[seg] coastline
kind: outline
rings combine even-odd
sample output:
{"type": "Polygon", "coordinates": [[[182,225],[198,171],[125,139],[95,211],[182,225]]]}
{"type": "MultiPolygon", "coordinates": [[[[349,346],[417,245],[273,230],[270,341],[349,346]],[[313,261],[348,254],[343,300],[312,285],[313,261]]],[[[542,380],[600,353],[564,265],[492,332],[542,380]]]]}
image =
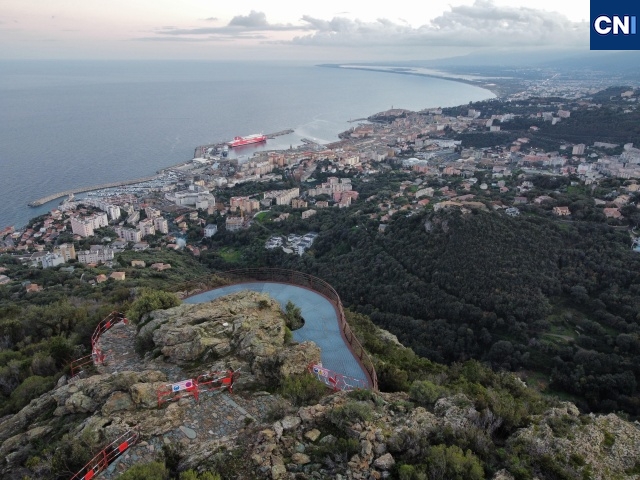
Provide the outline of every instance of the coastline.
{"type": "Polygon", "coordinates": [[[490,91],[495,97],[499,99],[505,96],[507,92],[498,82],[493,79],[487,79],[487,81],[492,80],[491,83],[483,83],[479,81],[443,75],[439,75],[434,73],[427,73],[409,70],[417,67],[400,67],[403,69],[390,69],[391,67],[362,66],[349,64],[319,64],[315,66],[326,68],[333,68],[347,70],[355,70],[402,75],[406,75],[439,79],[462,83],[490,91]]]}
{"type": "MultiPolygon", "coordinates": [[[[169,169],[189,162],[192,157],[185,155],[181,152],[177,160],[175,156],[173,162],[170,160],[160,168],[157,167],[143,170],[139,169],[132,175],[130,176],[125,173],[120,179],[112,179],[100,174],[93,175],[93,182],[70,182],[66,185],[62,185],[58,192],[45,195],[43,194],[47,191],[46,184],[40,185],[34,191],[39,190],[41,198],[35,199],[36,195],[22,199],[21,204],[25,206],[20,209],[20,214],[15,216],[21,218],[14,218],[12,213],[7,215],[2,224],[11,225],[26,225],[28,221],[34,217],[45,213],[52,208],[55,208],[56,200],[70,193],[82,193],[107,188],[111,186],[130,185],[134,185],[144,180],[153,179],[153,174],[165,169],[169,169]],[[31,207],[27,207],[28,204],[34,205],[31,207]],[[104,183],[99,182],[102,178],[104,183]],[[106,184],[105,180],[110,183],[106,184]]],[[[333,119],[326,121],[321,117],[324,113],[320,109],[320,114],[312,117],[307,121],[300,123],[295,123],[292,125],[298,125],[292,139],[284,137],[286,146],[278,144],[268,148],[270,150],[283,150],[291,145],[293,140],[293,145],[305,138],[319,139],[319,143],[326,145],[339,140],[338,135],[347,128],[339,128],[329,134],[321,130],[325,124],[329,125],[333,119]],[[303,129],[297,130],[302,125],[303,129]],[[321,128],[316,128],[318,124],[321,128]],[[307,125],[312,124],[311,128],[307,125]]],[[[413,110],[418,111],[422,108],[437,104],[433,102],[419,102],[413,106],[413,110]]],[[[349,113],[342,112],[341,117],[345,124],[353,124],[354,120],[349,113]]],[[[450,84],[449,90],[454,90],[450,96],[441,97],[446,101],[451,102],[456,89],[455,84],[450,84]]],[[[490,89],[484,88],[484,92],[479,94],[475,92],[476,98],[486,98],[490,96],[490,89]]],[[[189,149],[193,153],[193,148],[197,145],[205,145],[209,142],[192,142],[187,142],[194,146],[183,148],[183,150],[189,149]]],[[[359,117],[356,121],[364,121],[363,113],[367,111],[360,109],[353,115],[359,117]]],[[[469,96],[465,102],[463,94],[463,98],[456,98],[453,104],[464,103],[473,97],[469,96]]],[[[114,163],[113,170],[126,168],[128,166],[114,163]]],[[[400,83],[393,81],[386,81],[383,79],[377,83],[385,84],[392,83],[400,83]]],[[[472,86],[483,88],[473,82],[460,82],[472,86]]],[[[369,113],[373,114],[381,110],[371,109],[369,113]]],[[[439,76],[433,76],[434,79],[447,80],[439,76]]],[[[257,128],[247,130],[250,131],[261,131],[257,128]]],[[[176,135],[176,141],[180,142],[180,136],[176,135]]],[[[464,89],[458,89],[459,92],[467,91],[464,89]]],[[[415,96],[411,98],[419,98],[415,96]]],[[[173,149],[173,145],[169,146],[173,149]]]]}

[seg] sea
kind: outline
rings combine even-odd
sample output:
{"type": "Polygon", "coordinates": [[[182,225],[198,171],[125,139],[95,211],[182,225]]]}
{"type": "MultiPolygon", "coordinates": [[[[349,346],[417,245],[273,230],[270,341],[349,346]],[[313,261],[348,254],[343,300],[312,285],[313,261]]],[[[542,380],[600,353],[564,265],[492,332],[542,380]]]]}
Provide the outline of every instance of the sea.
{"type": "Polygon", "coordinates": [[[323,67],[311,63],[154,61],[0,61],[0,227],[25,225],[29,219],[55,208],[61,198],[37,208],[28,207],[26,203],[50,194],[75,188],[148,176],[165,167],[192,159],[197,146],[230,140],[234,137],[293,129],[294,133],[278,137],[243,153],[248,156],[256,149],[284,149],[301,144],[301,138],[307,138],[323,144],[336,141],[339,133],[358,124],[351,121],[391,108],[418,109],[459,105],[493,97],[492,92],[468,84],[429,77],[323,67]]]}

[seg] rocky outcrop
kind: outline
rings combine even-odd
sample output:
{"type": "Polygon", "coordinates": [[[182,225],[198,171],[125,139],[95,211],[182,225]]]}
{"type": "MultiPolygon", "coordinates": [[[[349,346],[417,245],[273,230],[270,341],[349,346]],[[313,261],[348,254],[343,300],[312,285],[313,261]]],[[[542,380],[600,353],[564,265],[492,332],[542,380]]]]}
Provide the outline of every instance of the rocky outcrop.
{"type": "MultiPolygon", "coordinates": [[[[134,327],[128,333],[130,342],[119,350],[127,353],[127,362],[110,372],[59,383],[55,389],[33,401],[19,413],[0,420],[0,477],[9,479],[35,473],[26,467],[42,454],[42,445],[62,431],[72,438],[96,437],[96,445],[103,445],[133,427],[139,430],[142,439],[123,466],[101,475],[110,480],[132,465],[155,459],[164,444],[182,448],[179,469],[229,465],[229,452],[242,452],[242,459],[233,466],[244,470],[238,478],[296,479],[309,478],[348,480],[399,478],[424,474],[434,447],[459,449],[449,452],[457,458],[475,458],[482,449],[490,453],[490,441],[503,424],[503,419],[477,400],[463,394],[446,395],[428,409],[412,404],[406,393],[341,392],[327,395],[317,404],[295,409],[275,395],[252,391],[236,396],[209,392],[196,403],[193,398],[183,398],[158,409],[157,388],[209,370],[242,369],[236,387],[270,384],[305,370],[309,363],[319,361],[320,351],[313,343],[286,344],[283,318],[279,304],[264,295],[245,291],[207,304],[185,305],[165,311],[152,313],[138,334],[153,339],[153,350],[141,359],[133,350],[134,327]],[[463,439],[465,452],[454,440],[463,439]]],[[[560,467],[565,478],[618,478],[637,479],[640,429],[614,415],[581,415],[575,406],[567,402],[531,418],[530,423],[500,443],[506,458],[526,457],[533,478],[550,478],[544,468],[560,467]]],[[[492,480],[512,480],[519,477],[506,460],[493,475],[492,480]]],[[[125,337],[114,329],[110,352],[125,337]]],[[[387,335],[382,341],[395,345],[395,338],[387,335]]],[[[117,351],[109,353],[115,364],[118,360],[117,351]]]]}
{"type": "Polygon", "coordinates": [[[164,356],[166,361],[187,367],[197,364],[208,364],[215,368],[230,367],[243,370],[238,386],[270,385],[286,376],[302,373],[310,363],[320,362],[320,351],[316,345],[310,342],[290,345],[285,344],[285,324],[280,304],[267,295],[249,291],[244,291],[208,303],[196,304],[186,304],[167,310],[153,312],[138,336],[152,336],[156,351],[164,356]]]}
{"type": "Polygon", "coordinates": [[[301,408],[294,414],[286,416],[268,427],[254,433],[251,457],[256,478],[286,479],[291,478],[306,478],[312,474],[318,478],[349,478],[353,479],[390,478],[395,464],[394,456],[387,448],[388,435],[394,425],[398,428],[405,421],[396,416],[398,423],[390,414],[391,406],[383,399],[393,397],[382,393],[378,399],[386,406],[375,408],[367,402],[356,402],[364,408],[370,409],[374,415],[371,420],[362,421],[355,417],[342,426],[346,438],[339,439],[327,430],[336,431],[335,425],[331,427],[331,422],[336,420],[330,414],[353,401],[346,392],[339,392],[324,399],[320,404],[301,408]],[[353,450],[347,452],[346,447],[353,450]]]}
{"type": "Polygon", "coordinates": [[[621,477],[627,471],[637,468],[640,448],[640,429],[635,425],[622,419],[615,414],[603,415],[581,415],[575,405],[567,402],[558,408],[552,408],[540,416],[534,418],[531,426],[520,430],[508,441],[510,445],[524,446],[530,454],[540,458],[547,456],[569,459],[570,463],[574,465],[576,475],[580,475],[588,469],[593,480],[603,480],[613,478],[640,478],[639,474],[621,477]]]}
{"type": "MultiPolygon", "coordinates": [[[[493,429],[484,412],[477,412],[469,398],[460,394],[440,399],[432,412],[408,404],[406,393],[378,394],[365,401],[356,399],[362,396],[341,392],[325,398],[320,404],[302,408],[274,423],[253,433],[250,455],[256,478],[306,478],[313,473],[314,478],[370,479],[397,478],[399,462],[408,455],[416,459],[422,458],[421,448],[425,448],[424,439],[436,437],[444,430],[455,436],[468,434],[472,431],[488,432],[493,429]],[[336,412],[350,412],[364,409],[372,415],[365,421],[356,414],[336,423],[339,416],[336,412]]],[[[533,419],[531,426],[520,430],[508,441],[507,452],[522,452],[542,458],[538,465],[546,465],[543,457],[561,459],[565,473],[569,471],[573,463],[574,469],[571,478],[590,478],[603,480],[613,478],[639,479],[640,475],[628,473],[637,467],[640,444],[640,428],[615,416],[580,415],[574,404],[566,403],[533,419]]],[[[492,480],[513,480],[514,476],[505,468],[493,474],[492,480]]],[[[547,476],[550,472],[541,467],[538,478],[557,478],[547,476]]]]}
{"type": "Polygon", "coordinates": [[[149,408],[157,405],[157,398],[156,391],[158,386],[167,383],[166,375],[159,371],[147,371],[137,372],[120,372],[112,374],[95,375],[87,378],[77,380],[58,388],[51,393],[52,398],[56,401],[57,407],[54,412],[54,416],[62,416],[75,413],[91,413],[106,405],[107,410],[112,412],[138,406],[149,408]],[[147,391],[147,395],[137,394],[141,391],[147,391]]]}
{"type": "MultiPolygon", "coordinates": [[[[34,443],[43,442],[52,431],[52,425],[64,423],[66,418],[73,419],[66,430],[76,439],[89,432],[101,443],[114,438],[133,427],[138,428],[144,438],[159,437],[179,428],[188,429],[183,423],[187,409],[192,405],[193,399],[184,399],[158,410],[158,391],[160,387],[212,370],[241,369],[241,374],[233,388],[272,384],[287,376],[304,372],[308,364],[320,362],[320,350],[314,343],[285,344],[285,322],[279,303],[267,296],[253,292],[241,292],[210,303],[182,306],[163,311],[152,312],[137,336],[151,336],[156,349],[144,358],[137,357],[133,348],[133,326],[126,346],[122,344],[125,332],[114,329],[106,334],[108,345],[105,349],[112,369],[100,367],[101,374],[59,381],[55,389],[34,400],[19,413],[0,420],[0,458],[5,460],[0,466],[0,474],[15,473],[19,475],[17,468],[32,454],[34,443]],[[126,356],[126,371],[118,362],[126,356]]],[[[203,455],[212,453],[219,444],[216,439],[192,450],[203,455]]],[[[293,424],[286,424],[288,429],[296,428],[295,419],[293,424]]],[[[304,465],[304,458],[300,456],[299,461],[304,465]]]]}

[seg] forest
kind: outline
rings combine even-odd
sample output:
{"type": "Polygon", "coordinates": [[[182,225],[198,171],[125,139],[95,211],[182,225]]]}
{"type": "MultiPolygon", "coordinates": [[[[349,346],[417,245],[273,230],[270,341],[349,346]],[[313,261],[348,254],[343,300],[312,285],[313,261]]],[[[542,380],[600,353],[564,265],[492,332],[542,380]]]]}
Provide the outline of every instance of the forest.
{"type": "Polygon", "coordinates": [[[113,310],[126,312],[146,288],[155,291],[172,291],[190,279],[204,275],[208,270],[188,254],[172,251],[155,251],[137,252],[127,251],[118,256],[118,270],[126,272],[126,280],[121,282],[110,280],[94,286],[86,281],[102,273],[109,275],[110,269],[103,266],[92,268],[74,262],[72,271],[61,268],[38,269],[23,265],[8,255],[0,256],[0,262],[16,282],[0,287],[0,416],[17,412],[34,398],[51,389],[62,376],[69,373],[69,361],[90,354],[90,338],[97,324],[113,310]],[[162,262],[171,264],[173,268],[161,272],[129,266],[132,259],[144,260],[148,264],[162,262]],[[36,283],[45,289],[39,292],[26,294],[23,284],[28,282],[36,283]]]}
{"type": "Polygon", "coordinates": [[[370,316],[374,323],[390,331],[422,357],[448,364],[476,358],[498,370],[520,371],[525,379],[545,391],[569,398],[586,410],[605,412],[623,411],[636,418],[640,413],[640,315],[640,257],[630,249],[628,232],[599,223],[585,222],[568,223],[529,214],[514,218],[492,213],[425,212],[411,215],[396,215],[384,234],[378,232],[378,222],[370,219],[365,208],[357,213],[343,211],[321,212],[307,221],[295,219],[279,227],[283,233],[317,230],[320,234],[309,253],[301,257],[263,249],[265,232],[257,228],[215,239],[218,248],[234,248],[241,253],[230,263],[213,248],[203,259],[212,268],[223,269],[247,265],[279,266],[312,273],[331,283],[349,308],[370,316]]]}

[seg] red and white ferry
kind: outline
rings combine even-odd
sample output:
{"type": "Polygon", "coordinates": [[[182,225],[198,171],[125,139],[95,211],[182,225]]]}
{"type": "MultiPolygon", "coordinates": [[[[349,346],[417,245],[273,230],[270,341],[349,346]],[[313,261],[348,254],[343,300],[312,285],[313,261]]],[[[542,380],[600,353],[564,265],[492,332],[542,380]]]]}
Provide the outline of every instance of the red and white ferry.
{"type": "Polygon", "coordinates": [[[228,145],[230,148],[241,146],[255,143],[266,142],[268,136],[261,134],[254,134],[244,137],[236,136],[233,141],[229,142],[228,145]]]}

